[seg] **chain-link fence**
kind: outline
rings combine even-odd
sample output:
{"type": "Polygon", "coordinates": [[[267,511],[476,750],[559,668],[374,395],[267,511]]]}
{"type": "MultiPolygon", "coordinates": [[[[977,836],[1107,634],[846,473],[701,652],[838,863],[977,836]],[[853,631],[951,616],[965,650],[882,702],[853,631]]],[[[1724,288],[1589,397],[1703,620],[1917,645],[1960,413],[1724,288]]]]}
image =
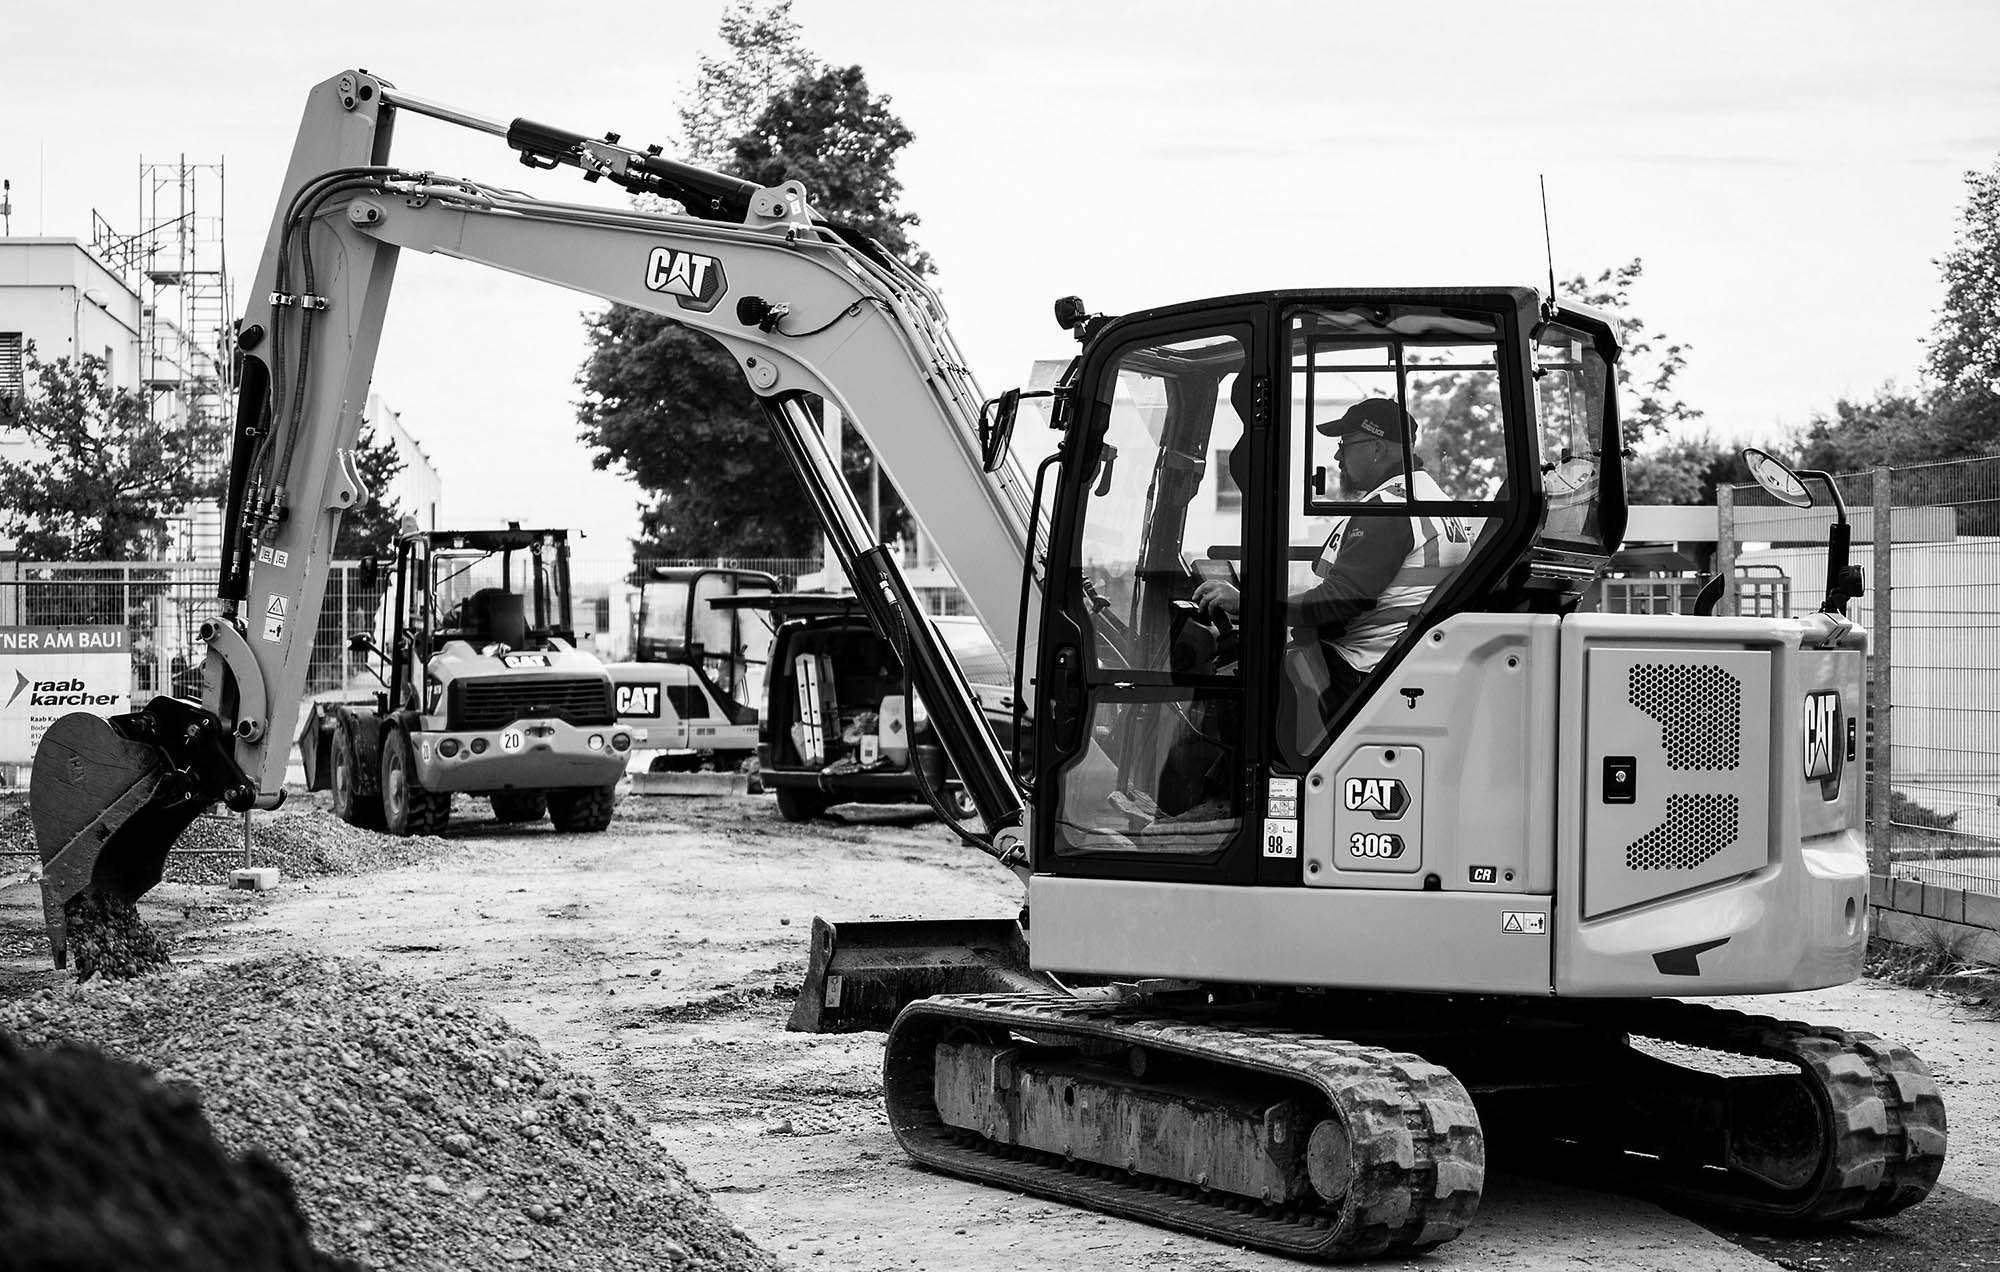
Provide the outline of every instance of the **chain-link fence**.
{"type": "MultiPolygon", "coordinates": [[[[0,562],[0,626],[124,626],[130,635],[133,703],[140,706],[156,694],[197,695],[205,650],[197,637],[201,623],[218,612],[215,565],[185,562],[78,563],[74,562],[0,562]]],[[[710,558],[643,559],[572,558],[571,567],[572,618],[579,644],[611,662],[632,657],[637,601],[636,577],[650,566],[725,566],[763,571],[778,577],[781,590],[825,584],[822,558],[710,558]]],[[[307,694],[372,688],[377,684],[370,657],[348,649],[350,635],[368,631],[386,644],[382,611],[390,580],[386,569],[371,580],[357,562],[337,562],[331,567],[308,672],[307,694]]],[[[962,592],[937,570],[912,572],[913,587],[934,614],[967,613],[962,592]]],[[[834,587],[846,587],[836,568],[834,587]]]]}

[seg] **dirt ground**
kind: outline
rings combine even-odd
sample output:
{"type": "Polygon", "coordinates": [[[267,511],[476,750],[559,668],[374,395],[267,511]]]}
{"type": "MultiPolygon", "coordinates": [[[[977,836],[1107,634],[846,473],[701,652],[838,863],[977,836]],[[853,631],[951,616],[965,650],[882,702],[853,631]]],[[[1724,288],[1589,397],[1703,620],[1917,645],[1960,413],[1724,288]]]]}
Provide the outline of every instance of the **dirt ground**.
{"type": "MultiPolygon", "coordinates": [[[[807,827],[783,823],[770,798],[625,797],[609,834],[577,837],[493,823],[482,804],[460,798],[445,844],[417,863],[358,875],[288,880],[269,894],[164,883],[141,902],[148,922],[169,940],[177,963],[230,962],[293,949],[372,959],[397,972],[449,983],[617,1092],[747,1233],[798,1267],[818,1269],[1269,1269],[1297,1264],[930,1174],[908,1165],[880,1110],[880,1034],[821,1037],[783,1032],[813,917],[1008,917],[1020,904],[1016,881],[916,810],[845,808],[807,827]]],[[[1914,1047],[1944,1084],[1952,1149],[1939,1192],[1905,1217],[1796,1238],[1718,1231],[1648,1203],[1522,1177],[1492,1175],[1474,1229],[1431,1255],[1398,1264],[1443,1269],[1959,1269],[2000,1265],[2000,1024],[1950,998],[1867,981],[1839,989],[1739,1003],[1754,1010],[1877,1032],[1914,1047]]],[[[39,893],[19,859],[0,862],[0,991],[62,983],[38,948],[39,893]]]]}

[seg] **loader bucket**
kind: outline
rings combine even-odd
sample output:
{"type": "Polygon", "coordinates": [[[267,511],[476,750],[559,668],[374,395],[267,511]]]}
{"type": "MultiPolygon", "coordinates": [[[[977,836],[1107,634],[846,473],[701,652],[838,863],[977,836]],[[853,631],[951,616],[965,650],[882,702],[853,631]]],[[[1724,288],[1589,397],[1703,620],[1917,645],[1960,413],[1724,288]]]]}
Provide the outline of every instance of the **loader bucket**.
{"type": "Polygon", "coordinates": [[[1061,992],[1054,983],[1030,970],[1026,939],[1017,921],[1010,919],[829,921],[815,916],[806,979],[786,1026],[789,1031],[823,1033],[886,1030],[906,1003],[938,993],[1061,992]]]}
{"type": "Polygon", "coordinates": [[[86,891],[129,905],[160,881],[168,851],[204,806],[159,746],[122,735],[106,719],[86,713],[71,713],[50,724],[37,747],[30,783],[31,815],[41,860],[44,913],[55,967],[66,966],[66,904],[86,891]]]}

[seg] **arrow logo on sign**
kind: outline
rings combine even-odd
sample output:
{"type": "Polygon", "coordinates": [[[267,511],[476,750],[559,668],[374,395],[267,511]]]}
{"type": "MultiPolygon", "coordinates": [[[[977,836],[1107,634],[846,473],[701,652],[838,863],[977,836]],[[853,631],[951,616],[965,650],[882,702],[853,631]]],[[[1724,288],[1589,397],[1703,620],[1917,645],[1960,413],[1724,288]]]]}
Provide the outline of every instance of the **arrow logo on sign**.
{"type": "Polygon", "coordinates": [[[21,694],[28,688],[30,681],[25,675],[17,671],[17,687],[8,700],[7,706],[11,707],[21,694]]]}

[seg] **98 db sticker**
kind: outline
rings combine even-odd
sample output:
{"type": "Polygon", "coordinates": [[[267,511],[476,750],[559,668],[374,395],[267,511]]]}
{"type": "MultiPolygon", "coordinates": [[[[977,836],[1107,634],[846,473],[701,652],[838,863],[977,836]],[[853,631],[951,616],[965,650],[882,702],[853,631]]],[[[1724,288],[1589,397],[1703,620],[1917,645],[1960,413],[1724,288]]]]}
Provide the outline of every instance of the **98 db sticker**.
{"type": "Polygon", "coordinates": [[[1298,853],[1298,822],[1287,820],[1278,821],[1266,820],[1263,853],[1264,858],[1285,859],[1297,858],[1298,853]]]}

